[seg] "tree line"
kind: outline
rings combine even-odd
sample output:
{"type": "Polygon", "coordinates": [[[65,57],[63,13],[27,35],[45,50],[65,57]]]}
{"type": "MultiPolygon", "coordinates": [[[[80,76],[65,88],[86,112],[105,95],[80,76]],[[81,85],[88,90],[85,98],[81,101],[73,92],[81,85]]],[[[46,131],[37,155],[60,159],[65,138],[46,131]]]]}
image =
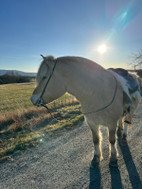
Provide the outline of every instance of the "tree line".
{"type": "Polygon", "coordinates": [[[15,83],[21,83],[30,82],[35,78],[33,77],[24,76],[16,75],[10,75],[7,74],[0,76],[0,84],[4,84],[15,83]]]}

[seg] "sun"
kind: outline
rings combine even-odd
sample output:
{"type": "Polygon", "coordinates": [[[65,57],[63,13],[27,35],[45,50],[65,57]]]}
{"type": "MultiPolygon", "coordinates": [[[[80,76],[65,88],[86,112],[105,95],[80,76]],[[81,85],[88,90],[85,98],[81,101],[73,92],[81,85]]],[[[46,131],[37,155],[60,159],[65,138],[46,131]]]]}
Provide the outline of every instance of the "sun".
{"type": "Polygon", "coordinates": [[[105,53],[107,49],[107,48],[106,44],[102,44],[98,46],[97,51],[101,54],[105,53]]]}

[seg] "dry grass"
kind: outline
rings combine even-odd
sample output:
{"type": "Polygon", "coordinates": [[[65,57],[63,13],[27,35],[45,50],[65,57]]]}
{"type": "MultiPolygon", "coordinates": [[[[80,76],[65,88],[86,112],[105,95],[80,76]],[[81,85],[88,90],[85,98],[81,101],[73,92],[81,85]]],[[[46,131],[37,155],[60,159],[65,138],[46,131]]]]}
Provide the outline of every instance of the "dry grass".
{"type": "Polygon", "coordinates": [[[1,161],[6,159],[10,159],[12,154],[16,154],[14,153],[25,150],[30,147],[37,145],[39,142],[43,142],[44,140],[48,140],[54,136],[60,134],[76,125],[83,121],[83,116],[79,109],[80,105],[73,97],[67,94],[61,98],[50,104],[50,108],[57,110],[62,113],[62,117],[55,111],[52,112],[52,116],[45,108],[39,108],[32,106],[30,101],[30,97],[34,87],[33,88],[34,84],[11,84],[9,85],[0,86],[0,95],[2,98],[0,101],[0,110],[1,114],[0,115],[0,157],[1,161]],[[56,118],[62,121],[57,121],[54,117],[56,118]],[[21,102],[24,98],[25,103],[21,102]],[[10,102],[8,106],[7,102],[10,102]],[[6,105],[7,107],[3,107],[6,105]]]}

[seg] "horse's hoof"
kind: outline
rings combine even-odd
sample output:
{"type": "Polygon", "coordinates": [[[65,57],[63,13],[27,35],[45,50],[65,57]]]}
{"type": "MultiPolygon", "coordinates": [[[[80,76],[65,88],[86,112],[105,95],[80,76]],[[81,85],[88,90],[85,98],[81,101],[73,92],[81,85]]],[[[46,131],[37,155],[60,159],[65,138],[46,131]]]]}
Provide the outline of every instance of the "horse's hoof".
{"type": "Polygon", "coordinates": [[[122,132],[119,128],[117,131],[117,136],[120,137],[122,136],[122,132]]]}
{"type": "Polygon", "coordinates": [[[121,144],[122,146],[126,146],[127,145],[127,141],[126,137],[123,137],[121,140],[121,144]]]}
{"type": "Polygon", "coordinates": [[[100,157],[98,156],[94,156],[94,157],[91,163],[90,168],[94,168],[99,166],[100,161],[100,157]]]}
{"type": "Polygon", "coordinates": [[[117,167],[118,166],[117,163],[117,157],[115,156],[111,156],[110,158],[109,165],[112,167],[117,167]]]}
{"type": "Polygon", "coordinates": [[[110,160],[109,165],[111,167],[118,167],[117,160],[113,161],[110,160]]]}
{"type": "Polygon", "coordinates": [[[99,166],[99,162],[95,162],[92,160],[90,167],[90,168],[95,169],[93,168],[98,168],[99,166]]]}

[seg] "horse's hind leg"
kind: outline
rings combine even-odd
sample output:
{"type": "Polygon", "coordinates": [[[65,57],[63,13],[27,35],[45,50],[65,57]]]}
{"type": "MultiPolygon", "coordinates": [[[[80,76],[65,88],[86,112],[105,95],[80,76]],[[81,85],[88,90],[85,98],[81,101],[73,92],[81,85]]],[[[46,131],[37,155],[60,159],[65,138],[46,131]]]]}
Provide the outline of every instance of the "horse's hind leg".
{"type": "Polygon", "coordinates": [[[127,131],[130,126],[131,126],[132,118],[132,114],[130,113],[126,115],[125,119],[124,123],[125,122],[124,126],[123,127],[122,135],[121,142],[122,145],[127,145],[127,131]]]}
{"type": "Polygon", "coordinates": [[[121,143],[122,145],[126,145],[127,143],[127,130],[128,126],[127,123],[125,123],[123,129],[121,143]]]}
{"type": "Polygon", "coordinates": [[[93,159],[91,163],[91,167],[94,167],[99,164],[100,160],[102,159],[101,146],[101,137],[98,125],[97,127],[93,128],[94,129],[91,128],[93,138],[94,148],[94,155],[93,159]]]}
{"type": "Polygon", "coordinates": [[[119,119],[121,120],[118,121],[118,126],[117,133],[118,137],[121,137],[122,135],[124,124],[124,119],[126,118],[123,117],[119,119]]]}
{"type": "Polygon", "coordinates": [[[117,151],[115,145],[116,139],[115,135],[116,131],[116,128],[112,129],[109,129],[109,135],[110,149],[110,165],[112,166],[116,166],[117,164],[117,151]]]}
{"type": "Polygon", "coordinates": [[[122,139],[123,140],[126,142],[127,134],[127,130],[131,125],[132,120],[132,116],[130,112],[129,115],[128,113],[125,119],[125,123],[123,128],[122,139]]]}

